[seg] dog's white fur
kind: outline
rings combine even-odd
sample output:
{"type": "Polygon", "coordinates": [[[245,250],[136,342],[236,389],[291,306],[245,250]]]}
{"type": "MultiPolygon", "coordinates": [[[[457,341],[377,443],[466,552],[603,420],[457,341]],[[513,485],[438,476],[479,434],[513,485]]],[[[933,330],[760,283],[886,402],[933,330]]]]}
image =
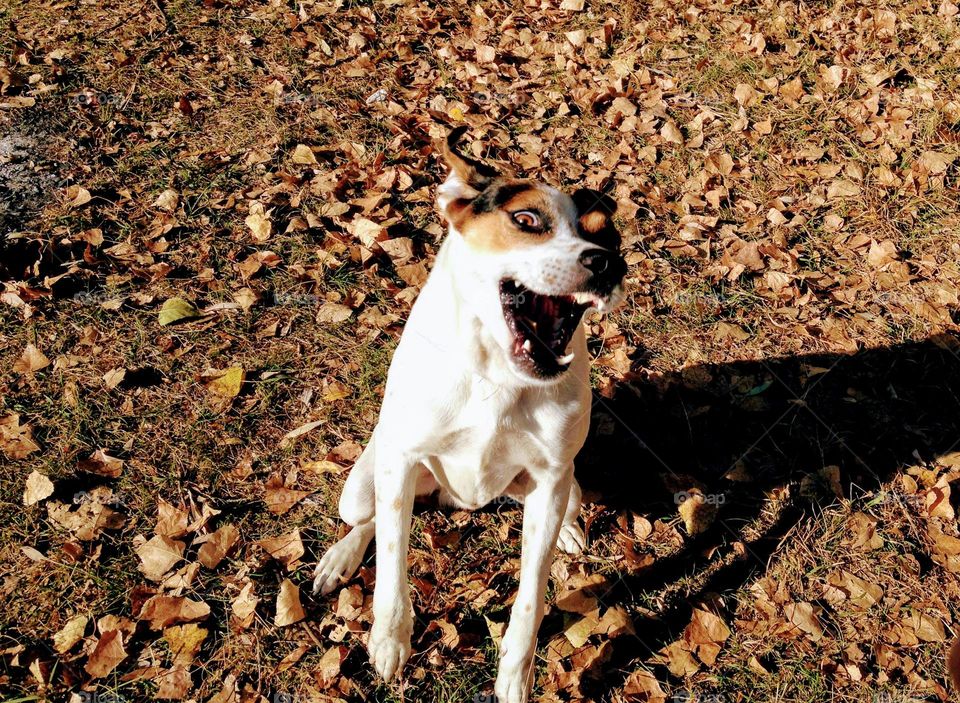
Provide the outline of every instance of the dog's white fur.
{"type": "MultiPolygon", "coordinates": [[[[537,632],[543,614],[545,591],[555,545],[567,553],[578,553],[584,546],[584,534],[577,521],[580,509],[580,489],[573,475],[573,460],[588,434],[591,399],[584,324],[579,324],[568,348],[575,356],[568,370],[551,380],[535,379],[517,366],[510,351],[513,340],[500,303],[499,280],[512,277],[538,293],[560,295],[575,291],[590,275],[577,261],[583,250],[597,248],[577,235],[577,210],[569,196],[540,184],[556,218],[553,236],[543,243],[517,250],[482,252],[471,247],[453,225],[439,251],[431,274],[413,308],[390,367],[379,421],[365,450],[348,476],[339,504],[340,515],[353,531],[330,548],[317,565],[314,589],[327,593],[355,572],[371,539],[376,536],[376,582],[373,604],[373,623],[368,642],[370,661],[386,681],[398,674],[409,656],[413,620],[406,561],[414,496],[440,491],[441,497],[463,508],[476,509],[505,494],[523,502],[522,555],[518,591],[501,648],[495,691],[500,703],[525,703],[532,683],[537,632]]],[[[438,204],[444,213],[457,200],[478,194],[454,169],[438,191],[438,204]]],[[[616,301],[596,300],[601,309],[616,301]]]]}

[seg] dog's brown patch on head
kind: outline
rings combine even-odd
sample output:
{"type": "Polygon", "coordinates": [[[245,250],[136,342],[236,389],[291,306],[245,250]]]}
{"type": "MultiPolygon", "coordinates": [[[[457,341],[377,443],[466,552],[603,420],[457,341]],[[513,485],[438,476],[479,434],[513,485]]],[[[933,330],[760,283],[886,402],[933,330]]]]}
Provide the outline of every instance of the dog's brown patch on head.
{"type": "Polygon", "coordinates": [[[476,249],[487,252],[498,253],[543,243],[553,237],[553,228],[559,217],[548,192],[535,182],[522,180],[496,180],[476,198],[463,205],[457,203],[456,216],[450,215],[454,225],[468,243],[476,249]],[[530,226],[531,217],[522,218],[521,222],[516,221],[515,213],[532,213],[538,226],[530,226]]]}
{"type": "Polygon", "coordinates": [[[599,246],[615,251],[619,250],[621,237],[613,222],[613,216],[617,207],[616,201],[601,192],[590,189],[581,189],[572,194],[572,198],[578,212],[578,233],[584,239],[599,246]]]}

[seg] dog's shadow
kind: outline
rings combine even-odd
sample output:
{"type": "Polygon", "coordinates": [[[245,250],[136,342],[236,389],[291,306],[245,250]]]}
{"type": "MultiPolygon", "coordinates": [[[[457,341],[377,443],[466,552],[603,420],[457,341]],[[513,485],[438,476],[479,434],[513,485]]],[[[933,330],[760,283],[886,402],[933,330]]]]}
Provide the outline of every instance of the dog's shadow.
{"type": "Polygon", "coordinates": [[[743,586],[761,570],[782,539],[810,510],[811,500],[831,501],[834,490],[855,501],[877,490],[899,470],[960,449],[960,335],[942,334],[920,341],[844,354],[817,354],[693,366],[668,375],[621,383],[612,399],[595,397],[591,434],[577,461],[577,476],[586,492],[594,494],[605,508],[591,526],[591,539],[619,527],[603,517],[625,510],[664,521],[677,516],[677,502],[694,487],[720,507],[715,521],[705,533],[689,538],[682,549],[630,574],[623,570],[604,603],[637,604],[645,594],[661,604],[653,615],[634,610],[639,638],[617,646],[616,658],[622,666],[675,640],[695,607],[715,592],[743,586]],[[766,492],[788,486],[790,497],[776,519],[763,521],[766,492]],[[760,525],[760,536],[750,541],[741,558],[730,558],[745,524],[760,525]]]}

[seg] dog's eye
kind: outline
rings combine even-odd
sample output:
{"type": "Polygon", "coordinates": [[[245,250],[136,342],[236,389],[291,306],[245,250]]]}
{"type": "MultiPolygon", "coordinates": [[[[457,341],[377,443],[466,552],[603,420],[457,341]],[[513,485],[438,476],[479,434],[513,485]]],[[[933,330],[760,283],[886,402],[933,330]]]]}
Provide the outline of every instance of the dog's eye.
{"type": "Polygon", "coordinates": [[[512,218],[521,228],[531,230],[538,230],[542,228],[540,216],[534,211],[525,210],[512,213],[512,218]]]}

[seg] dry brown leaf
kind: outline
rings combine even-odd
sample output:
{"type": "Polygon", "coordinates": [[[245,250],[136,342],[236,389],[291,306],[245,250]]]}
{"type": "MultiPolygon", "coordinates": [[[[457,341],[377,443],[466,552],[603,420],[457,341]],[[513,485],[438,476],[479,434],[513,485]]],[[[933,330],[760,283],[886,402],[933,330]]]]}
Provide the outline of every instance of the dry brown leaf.
{"type": "Polygon", "coordinates": [[[139,615],[139,619],[148,620],[151,630],[162,630],[173,624],[192,622],[204,619],[210,614],[210,608],[205,602],[192,600],[181,596],[155,595],[144,602],[139,615]]]}
{"type": "Polygon", "coordinates": [[[818,642],[823,636],[823,630],[814,606],[808,602],[799,602],[797,603],[789,603],[784,606],[784,614],[788,622],[792,624],[811,638],[814,642],[818,642]]]}
{"type": "Polygon", "coordinates": [[[154,531],[157,535],[161,535],[170,538],[174,538],[181,537],[189,533],[189,525],[190,521],[189,514],[185,510],[176,507],[161,498],[158,498],[158,516],[154,531]]]}
{"type": "Polygon", "coordinates": [[[87,625],[90,618],[82,613],[71,618],[53,637],[54,647],[55,651],[61,654],[64,654],[74,647],[83,637],[87,625]]]}
{"type": "Polygon", "coordinates": [[[674,676],[681,677],[685,677],[695,673],[699,670],[700,665],[687,647],[683,640],[678,640],[659,651],[663,662],[674,676]]]}
{"type": "Polygon", "coordinates": [[[183,541],[174,540],[163,535],[156,535],[149,540],[143,543],[136,551],[141,563],[139,567],[140,571],[151,581],[158,582],[162,580],[164,575],[178,562],[182,559],[186,545],[183,541]]]}
{"type": "Polygon", "coordinates": [[[109,630],[102,633],[84,668],[87,673],[93,678],[101,678],[108,675],[126,658],[127,654],[124,648],[122,633],[118,630],[109,630]]]}
{"type": "Polygon", "coordinates": [[[237,630],[245,629],[251,625],[255,616],[255,610],[259,601],[254,592],[254,584],[248,581],[243,587],[237,597],[231,604],[231,616],[230,620],[232,629],[237,630]]]}
{"type": "Polygon", "coordinates": [[[341,671],[341,665],[345,657],[347,651],[347,647],[335,646],[329,649],[321,656],[319,664],[315,674],[322,688],[326,689],[332,686],[340,675],[341,671]]]}
{"type": "Polygon", "coordinates": [[[199,549],[197,555],[199,562],[209,569],[215,569],[219,564],[230,552],[240,539],[239,530],[232,524],[227,523],[207,537],[205,541],[199,549]]]}
{"type": "Polygon", "coordinates": [[[261,243],[265,242],[271,237],[272,231],[272,224],[270,218],[272,210],[266,210],[263,204],[257,201],[252,201],[249,207],[249,215],[245,218],[245,223],[250,230],[252,237],[256,242],[261,243]]]}
{"type": "Polygon", "coordinates": [[[299,529],[295,528],[289,533],[270,538],[261,539],[258,543],[272,558],[280,562],[290,569],[305,552],[299,529]]]}
{"type": "Polygon", "coordinates": [[[13,413],[0,418],[0,449],[10,459],[21,459],[38,450],[39,446],[33,439],[32,431],[29,425],[20,425],[20,415],[13,413]]]}
{"type": "MultiPolygon", "coordinates": [[[[276,515],[282,515],[289,511],[293,506],[311,493],[310,491],[302,491],[289,488],[281,478],[279,473],[274,473],[265,484],[264,500],[269,511],[276,515]]],[[[288,480],[294,473],[288,474],[288,480]]]]}
{"type": "Polygon", "coordinates": [[[32,374],[50,365],[51,361],[32,343],[28,343],[25,348],[20,357],[13,365],[13,371],[25,375],[32,374]]]}
{"type": "Polygon", "coordinates": [[[159,674],[154,680],[157,685],[157,690],[154,694],[154,698],[158,700],[182,700],[192,688],[193,684],[188,669],[182,666],[176,666],[159,674]]]}
{"type": "Polygon", "coordinates": [[[667,697],[655,676],[649,671],[645,669],[637,669],[624,681],[623,693],[627,700],[639,703],[666,703],[667,697]]]}
{"type": "Polygon", "coordinates": [[[695,609],[690,623],[684,630],[683,639],[690,651],[696,654],[701,661],[708,666],[713,666],[722,647],[732,632],[720,617],[706,610],[695,609]]]}
{"type": "Polygon", "coordinates": [[[28,506],[33,505],[49,497],[54,491],[54,484],[46,475],[34,470],[27,477],[23,498],[24,505],[28,506]]]}
{"type": "Polygon", "coordinates": [[[78,468],[82,471],[92,474],[112,478],[118,478],[121,474],[124,463],[124,461],[108,454],[102,449],[98,449],[89,457],[78,462],[78,468]]]}
{"type": "Polygon", "coordinates": [[[176,210],[179,203],[179,193],[173,189],[166,189],[157,196],[153,203],[153,206],[168,213],[172,213],[176,210]]]}
{"type": "Polygon", "coordinates": [[[301,604],[299,588],[293,582],[288,579],[284,579],[281,583],[276,604],[276,612],[274,623],[277,627],[281,627],[290,625],[305,619],[305,612],[301,604]]]}

